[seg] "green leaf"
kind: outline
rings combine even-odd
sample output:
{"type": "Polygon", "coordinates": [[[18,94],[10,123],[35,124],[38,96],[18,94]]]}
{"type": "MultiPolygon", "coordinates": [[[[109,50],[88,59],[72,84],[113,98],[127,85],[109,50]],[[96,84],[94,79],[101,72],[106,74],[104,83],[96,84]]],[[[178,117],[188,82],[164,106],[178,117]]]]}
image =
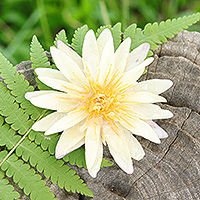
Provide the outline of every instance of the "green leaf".
{"type": "MultiPolygon", "coordinates": [[[[47,178],[50,178],[53,183],[56,184],[56,183],[62,188],[64,187],[67,191],[78,192],[85,195],[89,196],[93,196],[92,192],[90,191],[83,181],[84,180],[81,180],[79,176],[75,175],[75,171],[74,170],[70,170],[70,166],[64,165],[64,163],[62,160],[58,160],[54,157],[56,156],[52,156],[46,151],[45,153],[41,147],[36,145],[38,141],[36,140],[32,143],[27,137],[16,149],[16,155],[21,158],[26,162],[29,162],[31,166],[36,167],[39,172],[44,174],[47,178]]],[[[0,145],[5,145],[9,149],[13,148],[21,138],[22,137],[18,135],[14,135],[15,131],[11,129],[10,129],[8,124],[4,124],[3,126],[0,126],[0,132],[2,132],[2,135],[0,135],[0,145]]],[[[53,140],[54,144],[58,142],[53,140]]],[[[45,140],[43,137],[42,140],[45,140]]],[[[50,140],[48,139],[47,139],[48,142],[50,140]]],[[[54,154],[55,150],[53,150],[54,154]]]]}
{"type": "Polygon", "coordinates": [[[88,30],[88,26],[86,25],[85,25],[81,27],[76,30],[75,31],[74,35],[72,39],[72,43],[71,45],[74,50],[81,56],[82,56],[82,49],[85,36],[88,30]]]}
{"type": "Polygon", "coordinates": [[[65,44],[69,43],[68,42],[65,30],[63,28],[57,35],[56,33],[55,42],[54,40],[54,45],[57,46],[57,40],[60,40],[65,44]]]}
{"type": "Polygon", "coordinates": [[[39,67],[43,67],[47,68],[50,67],[50,64],[47,57],[46,56],[46,52],[45,54],[44,50],[38,40],[36,36],[34,35],[32,39],[31,46],[31,51],[30,56],[32,57],[30,57],[33,64],[32,63],[32,68],[35,69],[39,67]]]}
{"type": "Polygon", "coordinates": [[[111,161],[104,159],[103,158],[101,165],[102,169],[104,167],[108,167],[113,165],[114,163],[111,161]]]}
{"type": "MultiPolygon", "coordinates": [[[[66,155],[63,159],[64,161],[68,162],[72,165],[76,165],[80,168],[83,167],[87,169],[86,165],[85,156],[85,148],[81,147],[77,149],[66,155]]],[[[112,162],[107,160],[103,158],[102,160],[101,167],[105,167],[113,165],[113,163],[112,162]]]]}
{"type": "MultiPolygon", "coordinates": [[[[0,146],[6,146],[8,150],[12,149],[17,143],[20,139],[21,137],[19,135],[15,135],[15,132],[12,128],[11,130],[8,124],[4,124],[2,127],[0,124],[0,146]]],[[[4,119],[1,117],[0,115],[0,119],[4,119]]]]}
{"type": "MultiPolygon", "coordinates": [[[[36,36],[34,35],[32,39],[31,46],[30,59],[32,62],[32,68],[35,69],[39,67],[50,68],[51,68],[50,63],[47,58],[43,48],[42,49],[42,45],[39,42],[36,36]]],[[[38,88],[41,90],[47,90],[52,89],[44,84],[37,78],[36,77],[36,81],[38,84],[38,88]]]]}
{"type": "Polygon", "coordinates": [[[114,47],[115,50],[118,48],[121,43],[121,38],[122,40],[121,35],[122,35],[121,28],[121,23],[118,23],[111,28],[111,32],[113,37],[114,47]]]}
{"type": "Polygon", "coordinates": [[[11,185],[9,185],[9,181],[5,179],[1,179],[4,177],[4,174],[1,170],[0,172],[0,199],[3,200],[13,200],[20,197],[19,193],[15,191],[13,191],[14,189],[15,188],[11,185]]]}
{"type": "Polygon", "coordinates": [[[25,113],[23,109],[18,107],[20,106],[19,105],[16,101],[15,103],[15,99],[3,84],[1,81],[0,86],[0,114],[3,116],[5,116],[5,121],[9,124],[11,124],[12,129],[17,130],[15,131],[19,130],[19,132],[22,136],[28,129],[27,127],[29,127],[30,128],[33,123],[33,121],[31,120],[29,120],[29,115],[25,113]]]}
{"type": "MultiPolygon", "coordinates": [[[[29,164],[23,164],[25,163],[16,156],[17,155],[12,154],[3,164],[0,168],[4,171],[6,171],[6,175],[9,177],[13,177],[13,181],[18,184],[21,189],[23,189],[23,190],[26,195],[30,195],[31,200],[32,199],[36,199],[41,200],[46,199],[51,200],[55,199],[54,194],[50,192],[50,188],[46,186],[45,187],[46,183],[39,174],[36,174],[35,170],[28,165],[29,164]]],[[[7,153],[6,151],[2,151],[1,153],[0,151],[0,158],[4,158],[7,153]]]]}
{"type": "Polygon", "coordinates": [[[72,165],[76,165],[80,168],[82,167],[86,168],[85,155],[85,149],[82,147],[79,148],[66,155],[63,159],[64,161],[68,162],[72,165]]]}
{"type": "Polygon", "coordinates": [[[83,181],[79,176],[74,173],[77,173],[73,170],[70,170],[70,166],[64,165],[64,163],[62,160],[58,160],[54,157],[56,156],[51,156],[47,151],[45,152],[44,153],[40,146],[39,148],[35,143],[29,141],[28,139],[25,139],[21,144],[16,150],[16,152],[17,156],[21,157],[22,156],[23,161],[29,161],[32,166],[35,167],[36,165],[37,170],[41,173],[43,172],[45,176],[46,177],[51,179],[52,183],[56,184],[57,183],[60,188],[64,188],[68,191],[76,192],[89,196],[93,196],[92,192],[89,189],[83,181]]]}
{"type": "Polygon", "coordinates": [[[132,41],[133,40],[134,40],[136,28],[137,28],[137,24],[133,23],[135,24],[131,24],[128,28],[125,29],[123,37],[124,41],[127,37],[130,37],[132,41]]]}
{"type": "Polygon", "coordinates": [[[151,49],[157,49],[158,45],[156,44],[161,44],[167,41],[167,38],[172,38],[176,34],[184,29],[188,28],[190,26],[200,20],[200,13],[197,13],[192,15],[181,17],[177,19],[173,19],[171,20],[169,19],[158,24],[157,22],[150,24],[150,23],[145,26],[143,31],[139,28],[135,29],[135,25],[134,24],[132,28],[128,27],[125,31],[126,34],[125,37],[129,37],[132,39],[131,50],[137,47],[141,44],[144,43],[148,43],[151,45],[151,49]],[[133,32],[131,33],[131,28],[133,32]]]}
{"type": "Polygon", "coordinates": [[[21,106],[27,113],[27,114],[31,115],[33,119],[36,119],[41,113],[41,109],[34,106],[28,101],[26,100],[24,96],[26,92],[29,92],[34,90],[35,89],[31,86],[29,86],[29,82],[26,80],[24,80],[24,76],[21,74],[20,76],[16,71],[16,67],[14,67],[0,52],[0,72],[1,76],[4,80],[4,81],[7,85],[7,87],[11,90],[11,94],[15,96],[15,98],[14,100],[21,104],[21,106]]]}

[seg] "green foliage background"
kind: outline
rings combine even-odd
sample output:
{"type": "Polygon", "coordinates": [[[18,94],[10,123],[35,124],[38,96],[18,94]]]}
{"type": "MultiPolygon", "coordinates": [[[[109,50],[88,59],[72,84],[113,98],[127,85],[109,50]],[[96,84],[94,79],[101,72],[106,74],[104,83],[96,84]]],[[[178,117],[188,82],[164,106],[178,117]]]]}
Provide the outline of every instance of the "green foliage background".
{"type": "MultiPolygon", "coordinates": [[[[57,32],[64,28],[66,31],[68,36],[72,36],[75,29],[85,24],[87,24],[89,28],[96,30],[99,26],[109,24],[113,25],[120,21],[121,21],[123,25],[122,30],[132,23],[136,23],[142,29],[146,23],[164,20],[190,14],[196,12],[200,11],[200,1],[196,0],[195,1],[187,0],[158,0],[154,1],[142,0],[112,0],[108,1],[104,0],[0,0],[0,52],[4,52],[4,55],[14,64],[16,64],[23,60],[29,60],[29,45],[34,34],[37,35],[45,49],[48,50],[49,46],[53,43],[53,39],[57,32]]],[[[199,23],[189,29],[200,31],[199,23]]],[[[69,37],[69,41],[71,44],[71,38],[69,37]]]]}

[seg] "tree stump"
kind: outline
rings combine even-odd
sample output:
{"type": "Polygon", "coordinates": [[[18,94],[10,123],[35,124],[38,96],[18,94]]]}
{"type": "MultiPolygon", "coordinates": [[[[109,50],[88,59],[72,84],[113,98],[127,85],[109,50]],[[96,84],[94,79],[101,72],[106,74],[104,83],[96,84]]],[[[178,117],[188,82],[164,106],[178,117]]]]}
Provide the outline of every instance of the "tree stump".
{"type": "MultiPolygon", "coordinates": [[[[183,31],[163,45],[160,45],[159,49],[154,52],[154,62],[148,67],[147,72],[141,79],[142,80],[157,78],[171,79],[174,84],[169,90],[162,94],[168,101],[166,104],[159,104],[164,108],[168,109],[174,114],[173,118],[165,120],[157,120],[157,122],[162,128],[166,130],[169,136],[167,139],[163,139],[159,145],[153,143],[140,137],[137,137],[143,147],[146,154],[144,158],[140,161],[134,161],[134,172],[131,176],[125,173],[115,164],[111,167],[103,168],[98,174],[97,178],[94,179],[88,175],[87,170],[78,168],[71,165],[94,193],[94,200],[141,200],[145,199],[158,200],[195,200],[200,199],[200,122],[200,34],[196,32],[183,31]]],[[[87,200],[91,198],[80,195],[69,193],[48,181],[48,186],[49,184],[53,192],[59,200],[69,199],[78,199],[87,200]]],[[[20,63],[17,67],[19,72],[24,74],[31,84],[35,86],[33,71],[31,68],[31,61],[20,63]]],[[[104,147],[104,156],[114,162],[109,152],[107,147],[104,147]]]]}

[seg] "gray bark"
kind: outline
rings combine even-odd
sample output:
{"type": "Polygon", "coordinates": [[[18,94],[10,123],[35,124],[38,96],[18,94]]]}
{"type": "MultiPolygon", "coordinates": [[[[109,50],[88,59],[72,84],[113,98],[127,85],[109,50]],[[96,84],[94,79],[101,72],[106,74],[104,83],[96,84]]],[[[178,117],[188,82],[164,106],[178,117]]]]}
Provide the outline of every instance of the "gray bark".
{"type": "MultiPolygon", "coordinates": [[[[124,199],[129,200],[141,200],[145,199],[158,200],[195,200],[200,199],[200,158],[199,154],[200,150],[200,89],[200,33],[183,31],[166,43],[162,45],[154,53],[155,61],[148,67],[148,71],[140,80],[145,80],[155,78],[164,78],[172,80],[174,84],[169,90],[162,94],[169,102],[165,104],[161,104],[161,106],[173,112],[174,116],[172,119],[164,120],[157,120],[157,123],[168,132],[169,137],[165,139],[158,145],[151,142],[140,137],[136,137],[141,143],[144,148],[146,155],[141,161],[134,161],[134,172],[131,176],[125,173],[115,164],[110,167],[101,169],[96,179],[90,177],[85,169],[80,169],[75,166],[72,166],[83,179],[95,195],[94,200],[120,200],[124,199]]],[[[68,199],[78,199],[87,200],[91,198],[69,193],[48,181],[48,183],[56,196],[59,200],[68,199]]],[[[35,86],[35,84],[30,62],[23,62],[17,66],[19,72],[24,73],[25,77],[35,86]]],[[[106,146],[104,149],[104,157],[113,160],[106,146]]]]}

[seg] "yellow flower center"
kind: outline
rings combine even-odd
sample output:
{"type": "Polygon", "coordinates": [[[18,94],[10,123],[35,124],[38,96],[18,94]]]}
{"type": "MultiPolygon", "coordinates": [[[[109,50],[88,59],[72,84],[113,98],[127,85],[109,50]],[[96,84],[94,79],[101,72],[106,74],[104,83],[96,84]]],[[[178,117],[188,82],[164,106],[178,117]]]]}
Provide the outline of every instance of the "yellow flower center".
{"type": "Polygon", "coordinates": [[[90,113],[93,112],[98,118],[101,114],[102,115],[104,116],[109,113],[110,109],[111,108],[113,103],[114,103],[114,98],[102,93],[97,93],[95,94],[88,98],[88,99],[90,103],[89,107],[89,111],[90,113]]]}

